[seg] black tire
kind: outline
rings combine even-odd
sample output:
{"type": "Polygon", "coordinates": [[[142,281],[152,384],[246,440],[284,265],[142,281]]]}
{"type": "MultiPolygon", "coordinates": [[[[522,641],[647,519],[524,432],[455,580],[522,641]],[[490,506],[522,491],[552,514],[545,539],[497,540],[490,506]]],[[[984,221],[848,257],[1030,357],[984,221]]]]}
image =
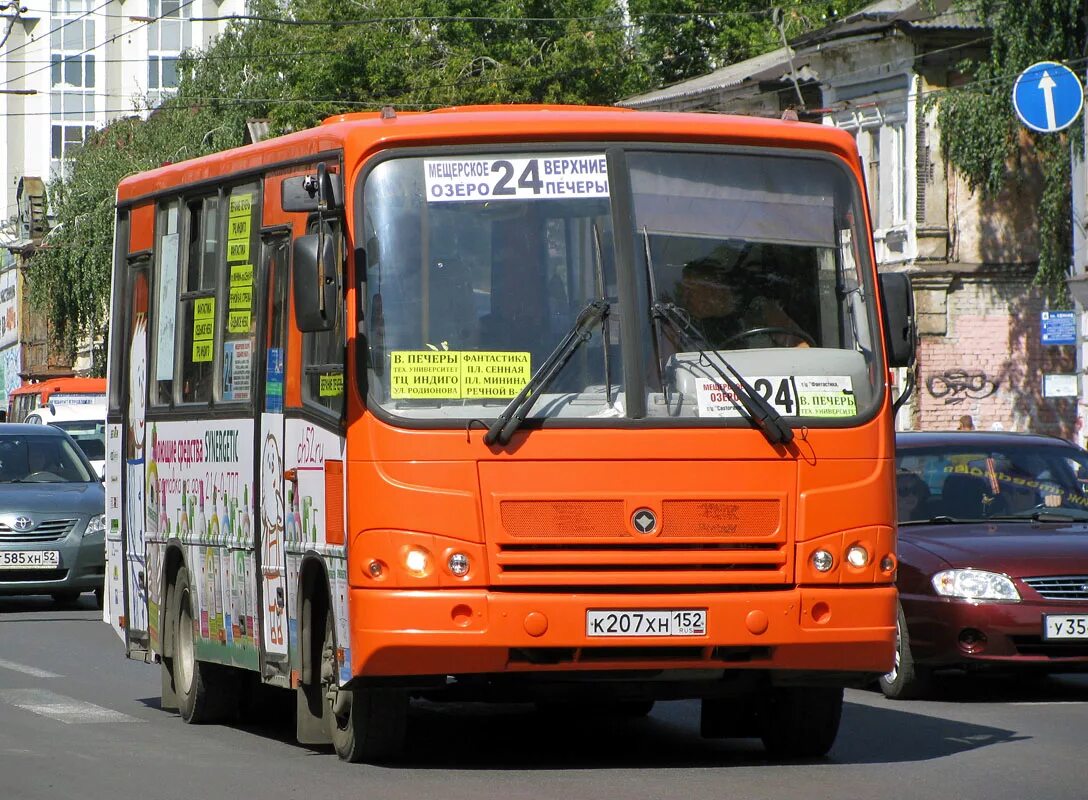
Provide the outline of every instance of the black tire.
{"type": "Polygon", "coordinates": [[[879,686],[886,698],[900,700],[923,698],[932,690],[932,678],[930,670],[916,663],[911,652],[909,631],[901,604],[898,609],[895,663],[892,670],[879,678],[879,686]]]}
{"type": "Polygon", "coordinates": [[[201,661],[196,658],[194,636],[194,601],[188,570],[184,567],[179,569],[175,577],[173,589],[175,596],[173,603],[177,610],[172,665],[172,676],[180,715],[185,722],[192,724],[202,724],[221,721],[229,716],[235,703],[231,676],[227,668],[201,661]]]}
{"type": "Polygon", "coordinates": [[[399,689],[368,687],[335,691],[338,681],[335,655],[336,649],[332,612],[326,614],[325,631],[321,656],[320,675],[322,695],[326,703],[324,715],[330,739],[339,758],[351,763],[391,761],[403,752],[407,727],[408,693],[399,689]],[[333,712],[340,705],[340,714],[333,712]]]}
{"type": "Polygon", "coordinates": [[[50,595],[55,604],[63,606],[71,606],[78,602],[81,593],[77,591],[65,591],[61,592],[55,592],[50,595]]]}
{"type": "Polygon", "coordinates": [[[824,756],[831,748],[838,733],[843,703],[843,689],[836,687],[777,687],[764,697],[758,712],[759,735],[768,753],[774,758],[812,758],[824,756]]]}

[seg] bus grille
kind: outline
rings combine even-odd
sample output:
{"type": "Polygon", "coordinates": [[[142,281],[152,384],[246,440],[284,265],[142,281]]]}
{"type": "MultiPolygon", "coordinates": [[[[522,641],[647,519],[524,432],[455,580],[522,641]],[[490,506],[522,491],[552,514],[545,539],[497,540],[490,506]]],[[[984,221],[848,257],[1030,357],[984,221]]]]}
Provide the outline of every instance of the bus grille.
{"type": "Polygon", "coordinates": [[[630,512],[623,500],[508,500],[500,503],[501,532],[491,536],[494,583],[501,586],[636,586],[783,585],[790,581],[792,571],[782,515],[782,502],[776,499],[708,500],[670,499],[661,501],[657,528],[649,535],[634,531],[628,519],[630,512]]]}

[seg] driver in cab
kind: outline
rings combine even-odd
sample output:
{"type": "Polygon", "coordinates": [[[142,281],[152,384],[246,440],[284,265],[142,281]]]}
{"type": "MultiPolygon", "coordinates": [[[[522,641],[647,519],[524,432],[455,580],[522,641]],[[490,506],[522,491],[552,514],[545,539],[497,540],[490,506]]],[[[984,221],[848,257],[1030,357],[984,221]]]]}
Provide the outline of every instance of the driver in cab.
{"type": "Polygon", "coordinates": [[[691,262],[684,266],[676,291],[677,304],[687,311],[696,327],[701,331],[709,344],[718,349],[765,347],[809,347],[814,342],[785,311],[777,301],[753,291],[745,297],[745,287],[738,284],[737,271],[725,269],[713,259],[707,258],[691,262]]]}

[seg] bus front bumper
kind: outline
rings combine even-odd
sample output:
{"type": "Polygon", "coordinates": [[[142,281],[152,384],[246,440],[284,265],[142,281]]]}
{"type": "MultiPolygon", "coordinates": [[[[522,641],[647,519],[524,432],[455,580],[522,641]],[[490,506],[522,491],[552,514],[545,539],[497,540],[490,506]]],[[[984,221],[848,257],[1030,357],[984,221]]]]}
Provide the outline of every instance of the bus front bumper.
{"type": "Polygon", "coordinates": [[[798,671],[886,673],[894,663],[896,590],[890,585],[843,588],[803,587],[790,590],[740,593],[596,594],[509,593],[485,590],[350,590],[351,645],[349,659],[353,676],[408,676],[555,671],[737,668],[798,671]],[[649,612],[706,609],[703,635],[591,635],[590,612],[649,612]]]}

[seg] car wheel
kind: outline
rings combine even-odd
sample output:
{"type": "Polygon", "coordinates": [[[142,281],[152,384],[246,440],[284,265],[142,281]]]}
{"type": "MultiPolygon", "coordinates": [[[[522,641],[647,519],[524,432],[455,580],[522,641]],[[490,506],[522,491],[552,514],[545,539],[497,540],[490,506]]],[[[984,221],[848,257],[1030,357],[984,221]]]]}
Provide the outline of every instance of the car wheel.
{"type": "Polygon", "coordinates": [[[895,659],[892,670],[879,678],[879,684],[882,692],[888,699],[917,699],[927,694],[931,688],[931,675],[929,670],[916,663],[911,652],[909,631],[901,604],[898,608],[895,659]]]}
{"type": "Polygon", "coordinates": [[[195,724],[219,721],[229,714],[232,696],[229,673],[226,668],[200,661],[196,656],[196,644],[194,638],[194,610],[196,603],[191,588],[188,570],[182,567],[177,573],[173,590],[176,594],[177,621],[174,629],[176,638],[172,663],[173,680],[180,715],[185,722],[195,724]]]}
{"type": "Polygon", "coordinates": [[[843,689],[838,687],[776,687],[762,700],[757,712],[760,737],[768,753],[774,758],[812,758],[825,756],[834,743],[839,728],[843,703],[843,689]]]}
{"type": "Polygon", "coordinates": [[[321,690],[327,704],[324,714],[330,739],[339,758],[350,763],[386,761],[396,758],[403,750],[407,726],[408,694],[405,690],[376,687],[364,687],[353,689],[338,689],[336,649],[332,612],[327,613],[321,663],[321,690]]]}

